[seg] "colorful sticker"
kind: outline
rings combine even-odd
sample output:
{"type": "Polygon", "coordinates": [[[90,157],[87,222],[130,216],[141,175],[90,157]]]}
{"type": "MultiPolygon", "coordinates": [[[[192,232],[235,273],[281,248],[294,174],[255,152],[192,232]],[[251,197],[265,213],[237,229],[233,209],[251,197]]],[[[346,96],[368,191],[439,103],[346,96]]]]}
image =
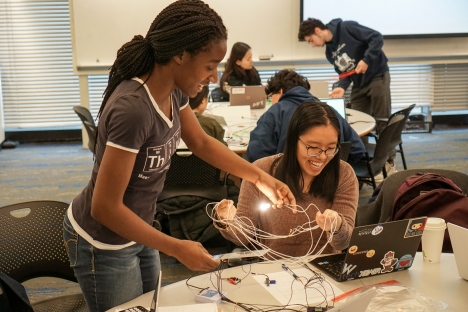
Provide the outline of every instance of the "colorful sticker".
{"type": "Polygon", "coordinates": [[[395,267],[396,270],[408,268],[412,265],[414,259],[410,254],[406,254],[399,259],[396,264],[395,267]]]}
{"type": "Polygon", "coordinates": [[[415,219],[411,219],[408,221],[408,225],[405,233],[404,238],[419,236],[421,236],[423,233],[427,218],[419,218],[415,219]]]}
{"type": "Polygon", "coordinates": [[[392,272],[394,268],[393,266],[397,263],[398,259],[394,258],[395,253],[393,252],[395,251],[390,251],[386,253],[384,257],[380,262],[380,263],[383,267],[381,273],[385,273],[392,272]]]}
{"type": "Polygon", "coordinates": [[[351,246],[348,250],[348,251],[350,254],[354,254],[358,249],[358,247],[354,245],[355,246],[351,246]]]}
{"type": "Polygon", "coordinates": [[[375,254],[375,250],[369,250],[368,252],[367,250],[366,256],[369,258],[373,257],[375,254]]]}
{"type": "Polygon", "coordinates": [[[377,225],[372,231],[372,235],[376,235],[380,234],[383,230],[383,226],[381,225],[377,225]]]}

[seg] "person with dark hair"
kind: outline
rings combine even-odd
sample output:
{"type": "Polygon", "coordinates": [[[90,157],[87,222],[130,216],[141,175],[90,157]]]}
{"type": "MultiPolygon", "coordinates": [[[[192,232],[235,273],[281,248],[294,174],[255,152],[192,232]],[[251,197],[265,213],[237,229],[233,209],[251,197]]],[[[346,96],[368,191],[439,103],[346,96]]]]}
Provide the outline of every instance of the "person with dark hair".
{"type": "Polygon", "coordinates": [[[291,230],[307,222],[309,218],[316,221],[320,229],[312,231],[312,242],[310,233],[305,232],[291,238],[279,239],[260,239],[260,242],[273,250],[291,256],[303,256],[312,250],[317,251],[325,245],[333,231],[333,237],[322,253],[333,253],[347,248],[354,225],[359,193],[358,182],[352,167],[347,163],[339,159],[339,148],[340,126],[335,111],[325,103],[308,101],[300,105],[294,113],[288,127],[284,153],[260,159],[253,164],[271,174],[288,185],[295,196],[298,205],[305,209],[311,204],[315,204],[317,208],[312,206],[307,209],[307,216],[299,212],[291,219],[286,209],[261,211],[259,205],[269,201],[256,190],[254,185],[247,181],[242,181],[237,209],[233,205],[232,201],[223,201],[216,208],[217,218],[214,222],[224,237],[237,244],[247,244],[247,239],[233,225],[235,215],[256,228],[271,234],[287,236],[291,230]],[[322,236],[322,230],[327,234],[322,236]]]}
{"type": "Polygon", "coordinates": [[[152,227],[158,197],[162,190],[171,157],[182,138],[191,151],[205,161],[213,165],[253,183],[276,205],[294,203],[295,199],[286,185],[239,157],[218,141],[205,133],[188,105],[189,97],[194,97],[208,84],[217,82],[217,66],[226,54],[227,31],[220,16],[205,3],[198,0],[179,0],[170,4],[157,15],[145,37],[138,35],[118,50],[116,59],[110,70],[109,79],[100,110],[94,165],[89,183],[79,195],[72,201],[65,217],[63,234],[70,261],[90,311],[104,311],[155,289],[160,270],[159,251],[175,258],[190,269],[196,271],[210,271],[220,264],[198,242],[174,239],[152,227]]]}
{"type": "Polygon", "coordinates": [[[208,102],[209,90],[208,86],[204,86],[201,91],[194,97],[189,99],[189,104],[196,117],[202,128],[208,135],[215,138],[222,143],[227,146],[227,144],[224,140],[225,131],[218,121],[213,118],[205,116],[203,114],[207,107],[208,102]]]}
{"type": "Polygon", "coordinates": [[[225,96],[229,100],[228,86],[242,86],[261,85],[261,80],[257,70],[253,67],[252,52],[251,47],[245,43],[241,42],[238,42],[233,45],[229,58],[225,64],[225,69],[220,80],[220,88],[225,91],[225,96]]]}
{"type": "MultiPolygon", "coordinates": [[[[383,36],[377,31],[361,25],[353,21],[344,21],[340,19],[335,19],[325,25],[318,19],[309,18],[301,23],[298,36],[299,40],[305,40],[313,47],[321,47],[326,46],[326,57],[339,75],[355,70],[355,74],[343,78],[338,81],[338,87],[332,91],[331,97],[339,98],[343,97],[345,91],[352,82],[353,84],[351,95],[351,108],[368,114],[378,118],[389,118],[391,111],[390,77],[387,57],[382,49],[384,43],[383,36]]],[[[387,174],[392,174],[397,171],[394,165],[395,152],[390,156],[386,165],[387,174]]],[[[382,130],[385,124],[377,123],[378,131],[382,130]]]]}
{"type": "MultiPolygon", "coordinates": [[[[295,111],[303,102],[310,101],[320,101],[309,92],[310,86],[307,78],[291,70],[284,69],[276,73],[268,80],[266,89],[271,99],[272,105],[259,119],[256,127],[250,134],[250,139],[247,151],[247,159],[252,162],[263,157],[274,155],[283,152],[287,135],[287,131],[291,118],[295,111]]],[[[351,149],[348,158],[350,162],[357,161],[363,157],[365,152],[365,147],[360,137],[343,117],[333,109],[338,119],[341,133],[340,142],[351,142],[351,149]]]]}

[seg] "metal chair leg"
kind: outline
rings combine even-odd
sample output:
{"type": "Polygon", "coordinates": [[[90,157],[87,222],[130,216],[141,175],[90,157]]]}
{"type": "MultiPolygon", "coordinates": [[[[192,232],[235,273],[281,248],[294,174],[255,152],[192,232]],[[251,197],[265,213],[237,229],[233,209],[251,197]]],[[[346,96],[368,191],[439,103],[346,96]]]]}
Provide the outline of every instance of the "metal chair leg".
{"type": "Polygon", "coordinates": [[[398,151],[401,155],[402,161],[404,169],[405,170],[407,170],[407,167],[405,158],[402,146],[402,143],[399,144],[400,150],[398,151]]]}

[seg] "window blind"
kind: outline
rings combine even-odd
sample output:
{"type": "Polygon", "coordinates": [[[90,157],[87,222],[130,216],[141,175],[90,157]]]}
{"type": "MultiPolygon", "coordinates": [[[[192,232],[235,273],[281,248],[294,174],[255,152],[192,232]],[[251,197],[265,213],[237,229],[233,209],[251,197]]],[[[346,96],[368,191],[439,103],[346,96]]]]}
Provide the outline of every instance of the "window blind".
{"type": "Polygon", "coordinates": [[[468,110],[468,64],[442,64],[438,65],[433,65],[434,77],[434,106],[431,108],[436,112],[444,112],[456,110],[468,110]]]}
{"type": "MultiPolygon", "coordinates": [[[[0,59],[5,125],[6,130],[48,128],[81,127],[81,122],[71,108],[80,104],[78,77],[73,74],[72,51],[69,12],[69,4],[67,0],[0,0],[0,59]]],[[[407,64],[405,65],[390,65],[392,102],[393,110],[400,109],[413,103],[432,106],[433,111],[449,111],[468,110],[468,64],[407,64]]],[[[108,75],[90,75],[89,80],[90,110],[95,117],[102,102],[102,95],[107,83],[108,75]]],[[[338,78],[331,65],[326,67],[296,68],[296,71],[305,76],[310,80],[328,80],[330,91],[332,85],[338,78]]],[[[277,71],[283,68],[279,65],[277,69],[259,71],[263,85],[277,71]]],[[[210,89],[216,87],[211,84],[210,89]]]]}
{"type": "Polygon", "coordinates": [[[72,51],[68,0],[50,1],[0,0],[0,62],[3,93],[5,129],[18,129],[81,126],[80,121],[71,108],[75,105],[80,105],[78,77],[73,74],[72,51]]]}

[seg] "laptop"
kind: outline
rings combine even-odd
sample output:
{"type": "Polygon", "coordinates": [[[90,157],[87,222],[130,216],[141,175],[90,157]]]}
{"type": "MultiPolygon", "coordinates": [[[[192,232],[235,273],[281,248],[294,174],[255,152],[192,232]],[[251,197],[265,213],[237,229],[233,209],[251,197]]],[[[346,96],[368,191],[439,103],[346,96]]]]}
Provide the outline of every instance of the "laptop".
{"type": "Polygon", "coordinates": [[[161,288],[161,278],[162,272],[160,271],[157,283],[152,300],[150,307],[150,311],[145,308],[141,306],[137,306],[130,308],[120,310],[120,312],[157,312],[158,308],[159,296],[161,288]]]}
{"type": "Polygon", "coordinates": [[[332,107],[346,120],[347,120],[346,109],[344,98],[319,98],[320,101],[325,103],[332,107]]]}
{"type": "Polygon", "coordinates": [[[457,267],[459,276],[468,281],[468,248],[466,248],[466,243],[468,240],[468,229],[448,222],[447,225],[450,238],[457,267]]]}
{"type": "Polygon", "coordinates": [[[318,98],[328,98],[329,96],[329,85],[327,81],[309,81],[310,87],[310,93],[314,96],[318,98]]]}
{"type": "Polygon", "coordinates": [[[255,109],[261,109],[265,108],[266,102],[266,96],[265,87],[261,85],[256,86],[232,86],[230,92],[230,106],[246,105],[250,105],[250,108],[255,109]]]}
{"type": "Polygon", "coordinates": [[[336,254],[319,257],[312,260],[311,264],[318,268],[326,274],[339,282],[360,278],[389,273],[407,269],[411,267],[422,236],[427,217],[421,217],[378,224],[362,226],[354,228],[350,241],[348,249],[346,253],[336,254]]]}

